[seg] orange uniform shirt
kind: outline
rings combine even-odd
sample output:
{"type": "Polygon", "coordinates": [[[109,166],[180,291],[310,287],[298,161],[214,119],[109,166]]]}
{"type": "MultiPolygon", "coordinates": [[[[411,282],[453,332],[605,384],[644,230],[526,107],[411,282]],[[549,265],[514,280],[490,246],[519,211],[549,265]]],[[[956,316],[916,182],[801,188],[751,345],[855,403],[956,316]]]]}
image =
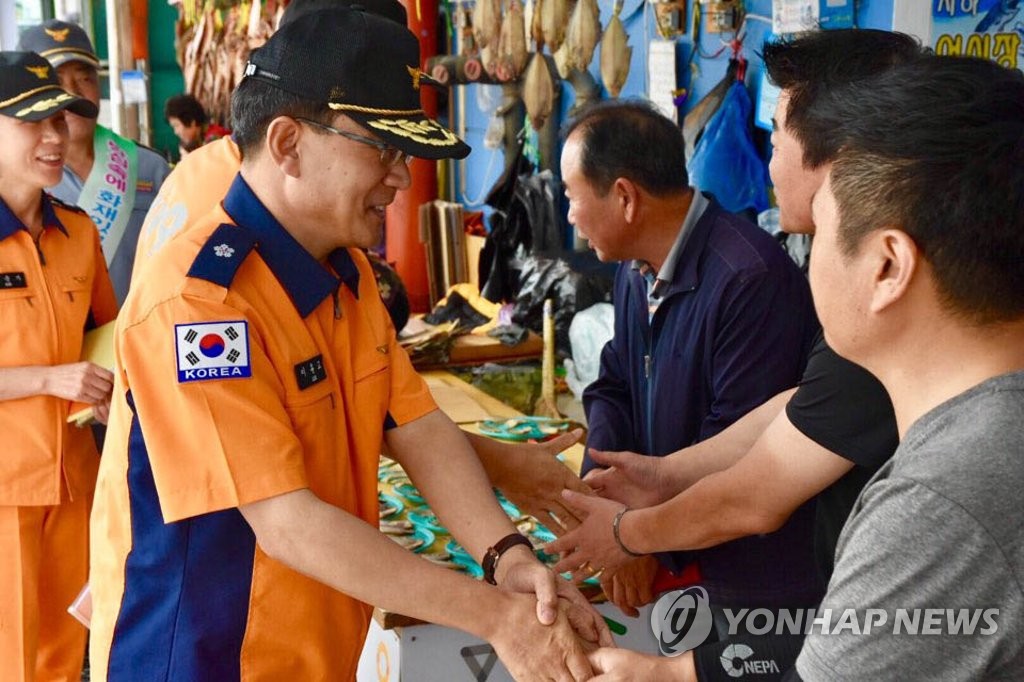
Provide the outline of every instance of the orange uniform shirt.
{"type": "MultiPolygon", "coordinates": [[[[0,199],[0,314],[5,329],[0,335],[0,366],[9,367],[76,363],[80,358],[84,331],[114,319],[118,311],[96,228],[85,213],[58,203],[43,194],[43,228],[37,244],[8,206],[0,199]]],[[[0,506],[59,505],[65,488],[72,499],[92,493],[99,461],[92,432],[66,423],[71,403],[61,398],[41,395],[0,402],[0,433],[5,441],[0,459],[0,506]]]]}
{"type": "Polygon", "coordinates": [[[188,229],[148,265],[149,273],[133,287],[118,323],[115,397],[94,506],[91,580],[94,598],[90,659],[95,680],[353,680],[371,608],[264,556],[237,507],[301,488],[377,526],[377,467],[385,429],[413,421],[436,408],[428,389],[397,342],[365,256],[355,248],[331,253],[329,268],[316,261],[278,224],[239,175],[219,208],[188,229]]]}
{"type": "Polygon", "coordinates": [[[237,145],[227,136],[204,145],[184,157],[165,180],[142,225],[137,245],[131,283],[136,282],[150,260],[188,225],[194,225],[223,199],[240,168],[241,158],[237,145]]]}

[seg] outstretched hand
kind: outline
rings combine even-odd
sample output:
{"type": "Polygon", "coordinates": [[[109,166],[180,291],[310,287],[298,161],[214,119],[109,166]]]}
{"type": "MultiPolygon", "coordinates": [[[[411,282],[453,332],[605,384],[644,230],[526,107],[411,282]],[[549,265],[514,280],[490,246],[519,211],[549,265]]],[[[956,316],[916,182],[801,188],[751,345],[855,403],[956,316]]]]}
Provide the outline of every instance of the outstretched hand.
{"type": "Polygon", "coordinates": [[[568,571],[587,573],[605,570],[615,570],[628,562],[631,557],[622,550],[614,538],[612,525],[615,515],[625,507],[618,502],[594,496],[583,495],[570,491],[565,491],[562,496],[584,519],[580,525],[546,546],[545,552],[561,555],[554,569],[560,572],[568,571]]]}
{"type": "Polygon", "coordinates": [[[555,680],[559,682],[580,682],[590,679],[593,674],[583,645],[575,635],[564,610],[559,611],[554,622],[546,626],[538,623],[532,613],[528,595],[514,594],[505,610],[501,625],[488,639],[513,678],[517,680],[555,680]]]}
{"type": "Polygon", "coordinates": [[[666,486],[661,470],[664,465],[663,458],[643,455],[626,451],[613,452],[597,450],[592,448],[587,452],[594,462],[605,468],[591,470],[583,480],[602,497],[614,500],[633,508],[654,506],[674,496],[679,491],[663,490],[666,486]]]}
{"type": "Polygon", "coordinates": [[[607,598],[629,617],[639,617],[639,608],[654,601],[654,592],[653,587],[658,568],[658,563],[654,556],[646,556],[632,560],[614,571],[605,570],[601,576],[601,585],[607,598]]]}
{"type": "MultiPolygon", "coordinates": [[[[557,458],[558,454],[576,443],[582,435],[582,430],[577,429],[541,443],[505,446],[506,451],[499,462],[484,462],[492,481],[522,512],[535,518],[557,535],[577,526],[581,520],[561,497],[562,490],[567,489],[583,493],[592,493],[591,488],[557,458]]],[[[479,451],[480,447],[474,441],[474,445],[479,451]]]]}
{"type": "Polygon", "coordinates": [[[536,595],[537,620],[544,625],[555,623],[560,609],[564,612],[571,626],[579,638],[592,646],[614,646],[611,634],[603,618],[573,584],[562,579],[532,556],[527,557],[527,551],[524,547],[521,555],[509,556],[521,550],[517,547],[506,553],[499,565],[508,558],[507,570],[497,572],[496,578],[500,588],[512,592],[530,593],[536,595]]]}
{"type": "Polygon", "coordinates": [[[635,680],[643,680],[647,682],[690,682],[697,679],[692,657],[692,652],[688,652],[676,658],[658,657],[620,649],[600,649],[590,653],[588,657],[595,673],[594,682],[631,682],[635,680]]]}

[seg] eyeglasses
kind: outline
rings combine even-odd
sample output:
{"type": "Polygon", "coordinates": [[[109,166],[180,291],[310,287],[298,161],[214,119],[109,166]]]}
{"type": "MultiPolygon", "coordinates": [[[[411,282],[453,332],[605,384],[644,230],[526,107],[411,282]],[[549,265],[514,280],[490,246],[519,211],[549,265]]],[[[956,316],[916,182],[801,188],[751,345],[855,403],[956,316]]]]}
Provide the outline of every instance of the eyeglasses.
{"type": "Polygon", "coordinates": [[[409,154],[383,142],[353,133],[347,132],[313,120],[296,116],[296,120],[338,135],[350,140],[374,147],[380,151],[380,160],[386,167],[390,168],[401,162],[409,164],[413,157],[409,154]]]}

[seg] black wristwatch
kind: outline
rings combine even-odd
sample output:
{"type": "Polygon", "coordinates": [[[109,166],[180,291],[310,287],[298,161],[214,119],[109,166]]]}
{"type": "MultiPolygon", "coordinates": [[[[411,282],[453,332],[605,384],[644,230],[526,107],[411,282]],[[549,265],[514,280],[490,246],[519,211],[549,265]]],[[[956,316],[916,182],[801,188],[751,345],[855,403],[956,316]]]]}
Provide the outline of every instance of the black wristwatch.
{"type": "Polygon", "coordinates": [[[532,549],[532,546],[528,538],[519,533],[512,533],[502,538],[493,546],[488,548],[482,560],[482,566],[484,573],[484,580],[492,585],[496,585],[495,574],[498,560],[508,550],[517,545],[524,545],[532,549]]]}

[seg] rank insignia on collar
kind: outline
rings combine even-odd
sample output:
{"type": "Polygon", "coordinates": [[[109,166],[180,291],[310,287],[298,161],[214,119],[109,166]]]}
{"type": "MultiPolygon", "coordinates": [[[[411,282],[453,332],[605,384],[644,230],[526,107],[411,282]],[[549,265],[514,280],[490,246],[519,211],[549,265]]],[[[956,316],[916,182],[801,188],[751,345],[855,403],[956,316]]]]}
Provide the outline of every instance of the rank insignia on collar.
{"type": "Polygon", "coordinates": [[[236,250],[227,244],[222,243],[214,247],[214,252],[216,256],[224,258],[231,258],[236,250]]]}
{"type": "Polygon", "coordinates": [[[180,324],[175,325],[175,333],[178,379],[180,383],[205,380],[251,377],[251,366],[249,352],[248,325],[245,320],[180,324]]]}
{"type": "Polygon", "coordinates": [[[27,284],[26,275],[22,272],[11,272],[7,273],[0,273],[0,289],[11,289],[26,288],[27,284]]]}
{"type": "Polygon", "coordinates": [[[323,362],[323,355],[317,355],[309,359],[298,363],[294,367],[295,374],[299,389],[304,390],[327,379],[327,375],[323,362]]]}

